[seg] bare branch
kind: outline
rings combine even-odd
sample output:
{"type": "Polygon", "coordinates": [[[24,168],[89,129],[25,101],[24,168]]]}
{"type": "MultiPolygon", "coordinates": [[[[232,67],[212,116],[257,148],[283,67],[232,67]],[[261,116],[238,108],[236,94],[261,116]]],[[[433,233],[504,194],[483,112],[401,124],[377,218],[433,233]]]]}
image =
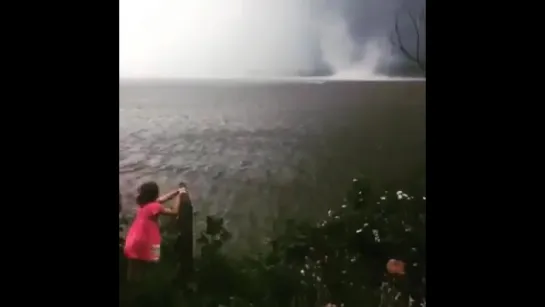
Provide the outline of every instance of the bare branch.
{"type": "Polygon", "coordinates": [[[407,12],[409,13],[407,14],[415,30],[416,40],[416,51],[415,58],[417,63],[420,63],[420,27],[419,23],[416,18],[415,18],[411,12],[407,12]]]}
{"type": "Polygon", "coordinates": [[[412,55],[407,49],[403,42],[402,36],[399,24],[399,18],[396,18],[395,26],[394,31],[395,29],[394,35],[395,33],[395,45],[399,48],[403,55],[409,59],[410,60],[416,62],[418,62],[417,58],[412,55]]]}
{"type": "Polygon", "coordinates": [[[409,10],[399,11],[396,15],[394,27],[394,31],[391,38],[392,45],[398,48],[402,55],[409,60],[417,64],[421,70],[425,72],[425,59],[422,59],[422,40],[423,30],[425,32],[426,12],[425,8],[422,8],[417,17],[409,10]],[[406,15],[410,22],[411,27],[414,32],[415,38],[415,53],[411,52],[403,40],[403,36],[400,24],[402,19],[402,15],[406,15]]]}

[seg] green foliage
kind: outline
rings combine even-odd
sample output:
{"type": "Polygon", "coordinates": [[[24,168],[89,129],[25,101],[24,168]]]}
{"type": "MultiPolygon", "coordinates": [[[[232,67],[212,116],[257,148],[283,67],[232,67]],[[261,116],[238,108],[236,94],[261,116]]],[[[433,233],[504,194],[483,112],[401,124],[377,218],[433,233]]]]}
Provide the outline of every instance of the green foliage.
{"type": "MultiPolygon", "coordinates": [[[[354,179],[353,184],[339,210],[328,210],[326,218],[315,225],[301,224],[291,220],[287,222],[284,233],[271,242],[270,251],[236,259],[230,258],[222,252],[222,245],[231,238],[221,219],[207,216],[207,227],[198,237],[197,241],[201,254],[195,261],[195,275],[189,283],[183,284],[173,282],[177,265],[167,253],[176,253],[175,249],[168,249],[155,275],[145,285],[121,285],[131,298],[122,302],[121,306],[230,306],[234,307],[253,306],[323,306],[331,302],[339,306],[425,306],[425,239],[426,202],[424,196],[410,196],[402,191],[375,194],[367,181],[354,179]],[[392,258],[403,260],[407,264],[405,276],[389,276],[385,270],[387,261],[392,258]]],[[[121,264],[125,260],[120,256],[121,264]]]]}

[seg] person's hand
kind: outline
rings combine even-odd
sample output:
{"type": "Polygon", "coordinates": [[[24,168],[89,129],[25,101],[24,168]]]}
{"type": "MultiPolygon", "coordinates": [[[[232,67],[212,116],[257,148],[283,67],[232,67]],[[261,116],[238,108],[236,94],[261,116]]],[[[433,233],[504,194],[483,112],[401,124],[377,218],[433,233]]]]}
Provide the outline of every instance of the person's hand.
{"type": "Polygon", "coordinates": [[[181,194],[187,194],[187,190],[186,187],[182,187],[178,189],[178,193],[181,194]]]}

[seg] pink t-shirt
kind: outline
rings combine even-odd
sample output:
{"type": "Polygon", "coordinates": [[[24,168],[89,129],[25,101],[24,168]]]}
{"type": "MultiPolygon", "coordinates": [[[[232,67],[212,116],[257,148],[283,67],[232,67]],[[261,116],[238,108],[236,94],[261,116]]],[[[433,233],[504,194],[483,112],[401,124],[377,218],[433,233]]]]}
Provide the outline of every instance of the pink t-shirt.
{"type": "Polygon", "coordinates": [[[138,208],[136,216],[132,224],[127,233],[125,244],[124,253],[128,258],[146,261],[159,261],[161,237],[157,219],[163,207],[157,202],[153,202],[138,208]]]}

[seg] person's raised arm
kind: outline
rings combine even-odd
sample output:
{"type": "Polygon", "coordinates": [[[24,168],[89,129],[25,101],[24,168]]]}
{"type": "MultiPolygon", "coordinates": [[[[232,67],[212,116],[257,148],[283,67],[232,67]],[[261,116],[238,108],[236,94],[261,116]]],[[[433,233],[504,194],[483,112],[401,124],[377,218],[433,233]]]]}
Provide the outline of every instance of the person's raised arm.
{"type": "Polygon", "coordinates": [[[179,194],[181,189],[179,187],[178,189],[174,190],[163,195],[158,198],[157,201],[158,202],[162,204],[172,199],[179,194]]]}
{"type": "Polygon", "coordinates": [[[179,188],[176,192],[178,193],[174,194],[176,198],[175,202],[172,208],[164,207],[163,208],[161,213],[165,215],[178,216],[181,197],[185,194],[187,193],[187,191],[185,187],[181,187],[183,188],[179,188]]]}

